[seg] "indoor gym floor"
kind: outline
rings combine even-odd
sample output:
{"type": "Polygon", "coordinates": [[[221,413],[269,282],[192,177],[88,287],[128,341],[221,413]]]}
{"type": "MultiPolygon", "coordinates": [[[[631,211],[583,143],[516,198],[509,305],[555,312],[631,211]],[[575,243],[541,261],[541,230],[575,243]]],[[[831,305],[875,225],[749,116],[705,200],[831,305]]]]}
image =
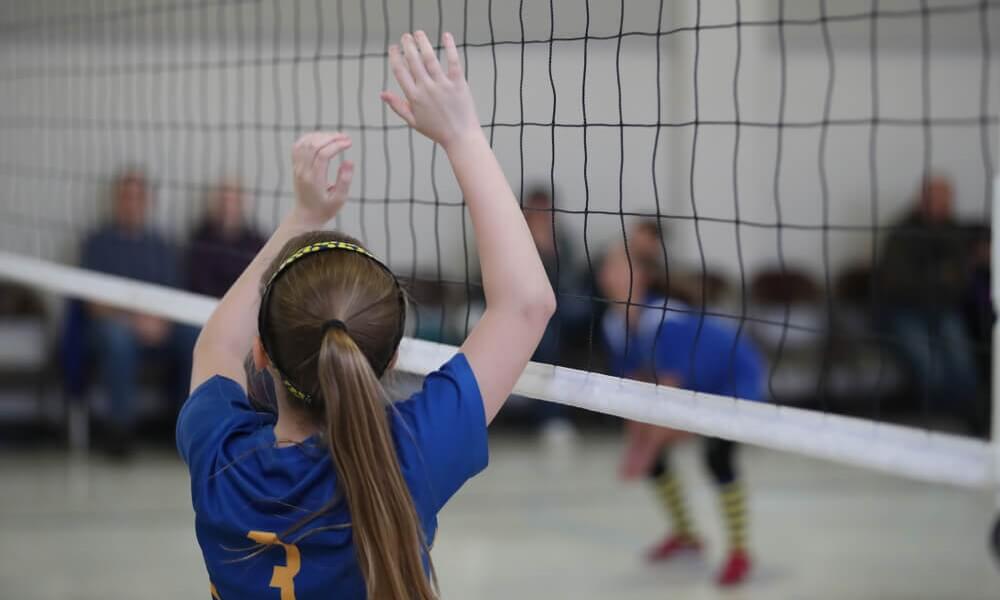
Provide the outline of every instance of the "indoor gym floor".
{"type": "MultiPolygon", "coordinates": [[[[720,531],[714,500],[699,466],[696,444],[679,449],[677,464],[687,478],[691,505],[710,542],[706,559],[689,558],[675,564],[648,567],[640,559],[640,550],[663,532],[663,520],[650,493],[640,485],[622,486],[613,478],[619,445],[611,436],[586,436],[571,454],[543,452],[532,439],[494,436],[490,469],[465,487],[440,516],[440,533],[434,551],[444,599],[614,598],[733,599],[1000,599],[1000,574],[984,548],[993,500],[989,494],[926,484],[759,449],[746,449],[742,460],[750,481],[751,539],[759,563],[751,582],[740,590],[720,591],[710,582],[719,554],[720,531]]],[[[167,451],[148,450],[124,467],[110,464],[100,457],[72,459],[61,453],[7,453],[0,461],[0,599],[208,599],[207,580],[194,536],[186,473],[182,462],[167,451]]]]}

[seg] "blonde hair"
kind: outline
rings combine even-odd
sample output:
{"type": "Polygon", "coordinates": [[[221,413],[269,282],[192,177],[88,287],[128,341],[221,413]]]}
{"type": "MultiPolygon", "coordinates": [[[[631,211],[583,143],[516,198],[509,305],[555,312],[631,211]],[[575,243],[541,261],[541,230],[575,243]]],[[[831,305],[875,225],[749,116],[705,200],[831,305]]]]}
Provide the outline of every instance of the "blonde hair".
{"type": "Polygon", "coordinates": [[[271,362],[289,390],[288,403],[321,426],[337,475],[339,492],[323,508],[292,526],[282,537],[295,533],[335,507],[341,500],[347,503],[358,565],[365,580],[368,600],[410,599],[429,600],[437,596],[425,566],[431,566],[424,534],[398,460],[389,421],[389,404],[379,379],[396,353],[405,317],[405,299],[393,274],[351,238],[334,232],[313,232],[289,240],[266,275],[260,319],[260,335],[271,362]]]}

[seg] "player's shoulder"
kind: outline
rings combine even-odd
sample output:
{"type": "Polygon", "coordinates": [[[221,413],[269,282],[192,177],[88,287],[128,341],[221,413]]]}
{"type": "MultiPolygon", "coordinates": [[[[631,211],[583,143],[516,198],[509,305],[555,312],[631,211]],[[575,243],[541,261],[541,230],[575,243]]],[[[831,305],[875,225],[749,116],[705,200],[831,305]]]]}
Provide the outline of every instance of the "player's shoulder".
{"type": "Polygon", "coordinates": [[[176,425],[175,434],[178,450],[193,472],[203,473],[210,467],[219,448],[228,440],[258,432],[263,425],[275,423],[273,415],[256,412],[251,405],[244,389],[236,381],[220,375],[214,375],[195,388],[182,407],[176,425]]]}
{"type": "Polygon", "coordinates": [[[460,399],[471,402],[477,401],[481,402],[481,398],[476,377],[468,360],[464,354],[460,352],[454,355],[436,370],[430,373],[425,377],[421,389],[413,393],[408,399],[396,404],[397,410],[406,415],[420,409],[425,410],[444,409],[443,405],[434,401],[443,397],[460,399]]]}
{"type": "Polygon", "coordinates": [[[230,378],[219,374],[216,374],[209,377],[192,390],[189,397],[189,401],[197,399],[225,399],[230,401],[234,401],[241,404],[245,402],[249,405],[246,392],[242,385],[230,378]]]}
{"type": "Polygon", "coordinates": [[[246,392],[241,385],[232,379],[221,375],[213,375],[194,388],[181,408],[178,418],[177,427],[178,435],[183,435],[184,431],[218,427],[221,421],[237,415],[251,415],[255,412],[252,407],[246,392]]]}

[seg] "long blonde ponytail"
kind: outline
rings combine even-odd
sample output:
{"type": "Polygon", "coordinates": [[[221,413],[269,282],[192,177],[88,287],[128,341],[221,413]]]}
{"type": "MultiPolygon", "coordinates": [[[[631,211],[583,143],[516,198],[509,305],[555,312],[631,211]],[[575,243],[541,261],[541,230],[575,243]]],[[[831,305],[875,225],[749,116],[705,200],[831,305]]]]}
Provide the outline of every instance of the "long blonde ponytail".
{"type": "Polygon", "coordinates": [[[326,410],[326,435],[336,472],[351,515],[353,539],[358,562],[366,582],[369,600],[430,600],[436,597],[424,568],[424,542],[423,535],[410,493],[402,474],[390,431],[383,389],[367,359],[349,334],[344,329],[332,328],[324,335],[318,361],[318,376],[326,410]]]}
{"type": "Polygon", "coordinates": [[[390,426],[390,407],[379,378],[389,367],[401,338],[405,314],[405,298],[392,272],[351,238],[334,232],[314,232],[289,240],[265,278],[259,326],[262,343],[287,390],[289,405],[311,418],[323,430],[337,477],[337,495],[322,508],[283,532],[283,538],[300,531],[343,501],[347,504],[358,565],[365,580],[368,600],[429,600],[434,599],[433,572],[421,523],[399,463],[390,426]]]}

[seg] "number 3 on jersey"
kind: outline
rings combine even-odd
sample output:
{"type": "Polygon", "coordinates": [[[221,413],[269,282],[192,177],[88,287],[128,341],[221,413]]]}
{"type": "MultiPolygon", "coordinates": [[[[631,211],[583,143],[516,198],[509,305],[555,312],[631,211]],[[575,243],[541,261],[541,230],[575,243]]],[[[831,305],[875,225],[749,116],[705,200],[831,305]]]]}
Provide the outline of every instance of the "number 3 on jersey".
{"type": "Polygon", "coordinates": [[[300,570],[301,560],[299,549],[293,544],[286,544],[280,541],[275,533],[259,531],[251,531],[247,534],[248,538],[260,544],[268,546],[277,545],[284,549],[286,557],[286,564],[274,567],[272,577],[270,581],[270,587],[280,589],[280,600],[295,600],[294,578],[300,570]]]}

